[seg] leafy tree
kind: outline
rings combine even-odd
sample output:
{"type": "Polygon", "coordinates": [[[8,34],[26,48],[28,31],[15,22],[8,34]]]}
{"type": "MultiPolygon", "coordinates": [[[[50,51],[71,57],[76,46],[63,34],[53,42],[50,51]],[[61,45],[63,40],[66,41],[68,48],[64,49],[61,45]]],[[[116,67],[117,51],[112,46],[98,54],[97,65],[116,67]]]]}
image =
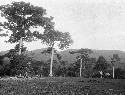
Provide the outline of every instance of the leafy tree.
{"type": "Polygon", "coordinates": [[[20,75],[18,74],[25,75],[27,73],[29,73],[31,68],[30,69],[30,64],[27,64],[33,60],[25,54],[18,55],[17,51],[15,50],[17,49],[10,49],[9,52],[4,55],[5,56],[9,58],[10,60],[10,72],[9,70],[11,76],[12,75],[20,75]]]}
{"type": "Polygon", "coordinates": [[[49,74],[49,68],[50,66],[48,62],[44,62],[44,64],[42,66],[42,75],[44,76],[48,76],[49,74]]]}
{"type": "Polygon", "coordinates": [[[113,54],[113,58],[112,56],[111,60],[113,71],[113,78],[115,78],[115,72],[114,65],[120,61],[120,59],[118,55],[119,54],[113,54]]]}
{"type": "Polygon", "coordinates": [[[33,60],[31,63],[32,71],[32,75],[37,75],[42,76],[40,75],[44,76],[48,76],[48,69],[49,71],[48,64],[47,63],[43,61],[39,61],[33,60]]]}
{"type": "MultiPolygon", "coordinates": [[[[11,34],[8,41],[6,42],[14,43],[19,42],[19,47],[23,46],[22,45],[24,40],[25,41],[27,42],[32,41],[36,39],[34,35],[34,31],[31,31],[31,28],[35,28],[40,26],[44,28],[45,31],[47,31],[54,26],[54,23],[52,21],[53,17],[47,17],[46,14],[46,9],[44,9],[44,8],[32,5],[30,3],[26,3],[22,1],[20,2],[13,2],[10,4],[0,6],[1,14],[1,16],[5,18],[7,20],[3,22],[2,21],[0,25],[5,29],[9,30],[10,32],[11,30],[11,34]]],[[[20,49],[19,54],[21,54],[21,47],[20,49]]]]}
{"type": "MultiPolygon", "coordinates": [[[[4,56],[9,58],[12,59],[13,59],[14,56],[18,54],[19,50],[19,44],[18,44],[13,48],[15,49],[10,49],[9,52],[4,55],[4,56]]],[[[26,46],[25,48],[22,44],[21,48],[21,52],[25,52],[26,50],[26,46]]]]}
{"type": "Polygon", "coordinates": [[[0,56],[0,65],[3,65],[3,60],[4,56],[0,56]]]}
{"type": "Polygon", "coordinates": [[[66,76],[71,77],[78,77],[79,76],[78,73],[78,68],[77,67],[74,63],[69,65],[68,64],[66,72],[66,76]]]}
{"type": "Polygon", "coordinates": [[[106,59],[102,56],[99,56],[99,57],[96,63],[95,68],[97,70],[102,71],[106,69],[107,69],[107,63],[106,59]]]}
{"type": "Polygon", "coordinates": [[[90,58],[89,59],[89,63],[90,63],[94,65],[96,62],[96,58],[92,58],[94,57],[90,58]]]}
{"type": "Polygon", "coordinates": [[[80,64],[80,72],[79,70],[80,74],[80,78],[82,75],[82,69],[85,68],[83,69],[87,68],[85,67],[87,62],[89,61],[89,54],[93,53],[92,52],[92,50],[90,49],[80,49],[76,51],[71,51],[68,53],[73,54],[77,54],[75,53],[81,54],[76,57],[77,58],[77,62],[78,60],[80,64]],[[84,66],[83,68],[83,64],[84,62],[84,66]]]}
{"type": "Polygon", "coordinates": [[[17,54],[15,50],[16,49],[10,49],[9,52],[4,55],[5,56],[9,58],[11,61],[13,59],[16,54],[17,56],[17,54]]]}
{"type": "Polygon", "coordinates": [[[63,59],[58,66],[56,71],[56,75],[59,76],[66,77],[67,73],[68,66],[67,65],[67,61],[63,61],[63,59]]]}
{"type": "Polygon", "coordinates": [[[85,70],[84,71],[85,77],[87,77],[88,78],[93,76],[93,72],[94,72],[93,68],[96,63],[96,58],[92,58],[94,57],[90,58],[87,60],[87,64],[85,66],[85,70]]]}
{"type": "Polygon", "coordinates": [[[0,76],[10,75],[10,71],[9,73],[10,69],[10,62],[9,58],[4,55],[0,56],[0,76]]]}
{"type": "Polygon", "coordinates": [[[115,68],[115,78],[120,79],[125,79],[125,70],[120,68],[115,68]]]}
{"type": "Polygon", "coordinates": [[[0,76],[4,75],[3,74],[4,69],[3,64],[3,58],[5,57],[1,56],[0,57],[0,76]]]}
{"type": "Polygon", "coordinates": [[[102,78],[103,71],[107,69],[108,68],[108,64],[106,60],[103,56],[99,56],[99,57],[94,67],[94,69],[95,69],[100,72],[102,78]]]}
{"type": "MultiPolygon", "coordinates": [[[[81,63],[80,65],[80,60],[77,60],[77,61],[70,65],[68,68],[74,68],[72,69],[75,75],[75,76],[79,77],[80,75],[80,67],[81,63]]],[[[81,73],[81,75],[82,75],[82,74],[81,73]]]]}
{"type": "Polygon", "coordinates": [[[18,55],[14,55],[10,62],[12,62],[10,64],[11,74],[14,75],[21,75],[19,74],[24,75],[26,75],[26,73],[30,72],[30,68],[31,69],[29,65],[31,64],[27,64],[31,61],[31,58],[26,55],[22,54],[20,55],[16,54],[18,55]]]}
{"type": "Polygon", "coordinates": [[[44,34],[41,34],[37,32],[35,34],[38,39],[41,39],[42,43],[46,44],[46,45],[50,47],[48,49],[50,50],[48,50],[51,54],[51,59],[50,70],[50,74],[48,75],[53,76],[52,72],[53,58],[55,50],[54,46],[57,45],[59,48],[60,49],[68,48],[73,42],[73,40],[72,40],[70,35],[69,32],[65,32],[65,33],[58,31],[57,31],[53,29],[48,30],[50,31],[45,31],[44,34]]]}

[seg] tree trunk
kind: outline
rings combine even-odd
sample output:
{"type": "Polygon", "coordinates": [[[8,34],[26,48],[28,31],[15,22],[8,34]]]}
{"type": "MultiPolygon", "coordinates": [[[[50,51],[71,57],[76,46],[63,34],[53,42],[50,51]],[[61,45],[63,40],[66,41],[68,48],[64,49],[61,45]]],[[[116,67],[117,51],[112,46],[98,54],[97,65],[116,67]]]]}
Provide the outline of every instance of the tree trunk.
{"type": "Polygon", "coordinates": [[[80,60],[80,77],[82,77],[82,57],[80,60]]]}
{"type": "Polygon", "coordinates": [[[54,50],[52,46],[52,48],[51,59],[50,69],[50,73],[49,76],[52,77],[53,75],[52,71],[53,63],[54,50]]]}
{"type": "Polygon", "coordinates": [[[101,74],[101,78],[102,80],[102,76],[101,74]]]}
{"type": "Polygon", "coordinates": [[[113,80],[115,76],[114,71],[114,65],[113,68],[113,80]]]}
{"type": "Polygon", "coordinates": [[[21,51],[22,42],[22,38],[21,36],[19,43],[19,54],[20,56],[22,52],[21,51]]]}
{"type": "Polygon", "coordinates": [[[83,70],[84,69],[85,71],[86,67],[86,63],[84,62],[83,70]]]}

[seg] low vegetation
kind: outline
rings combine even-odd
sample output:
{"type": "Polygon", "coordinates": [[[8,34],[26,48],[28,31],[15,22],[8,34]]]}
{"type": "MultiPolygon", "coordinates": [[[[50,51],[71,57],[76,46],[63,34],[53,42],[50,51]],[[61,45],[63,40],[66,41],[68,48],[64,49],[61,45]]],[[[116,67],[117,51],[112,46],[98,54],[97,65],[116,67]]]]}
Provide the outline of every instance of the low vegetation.
{"type": "Polygon", "coordinates": [[[125,80],[115,79],[116,80],[103,79],[85,78],[81,78],[75,77],[77,78],[71,77],[73,78],[67,77],[68,78],[60,77],[47,77],[43,78],[39,78],[33,79],[35,78],[29,79],[10,79],[1,79],[0,82],[0,94],[3,95],[125,95],[125,80]]]}

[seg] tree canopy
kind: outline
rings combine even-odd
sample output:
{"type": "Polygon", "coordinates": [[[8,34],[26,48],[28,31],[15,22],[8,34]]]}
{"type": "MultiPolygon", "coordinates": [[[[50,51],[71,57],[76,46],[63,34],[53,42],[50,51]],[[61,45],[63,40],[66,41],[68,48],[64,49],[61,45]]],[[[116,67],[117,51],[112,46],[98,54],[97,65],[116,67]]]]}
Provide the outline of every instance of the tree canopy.
{"type": "Polygon", "coordinates": [[[14,43],[19,41],[22,36],[23,42],[24,40],[27,41],[31,41],[35,39],[35,38],[31,30],[29,29],[32,27],[34,28],[38,26],[42,26],[44,29],[46,31],[54,27],[54,22],[52,22],[53,18],[54,17],[48,17],[46,16],[47,12],[46,14],[46,9],[44,9],[44,8],[32,5],[30,3],[26,3],[22,1],[23,2],[13,2],[10,4],[0,6],[1,16],[5,18],[7,20],[2,23],[1,21],[1,26],[5,29],[10,30],[12,33],[8,41],[9,42],[14,43]]]}
{"type": "Polygon", "coordinates": [[[99,57],[94,68],[95,69],[101,71],[103,71],[107,69],[108,68],[108,64],[106,60],[103,56],[99,56],[99,57]]]}
{"type": "Polygon", "coordinates": [[[113,54],[113,57],[111,59],[111,63],[114,65],[115,62],[119,62],[120,60],[120,58],[118,54],[113,54]]]}
{"type": "Polygon", "coordinates": [[[83,60],[84,63],[88,61],[89,59],[89,54],[93,53],[94,52],[90,49],[85,48],[85,49],[82,48],[76,51],[71,51],[68,53],[73,54],[77,54],[75,53],[81,54],[76,57],[78,60],[80,59],[84,59],[83,60]]]}
{"type": "Polygon", "coordinates": [[[41,39],[41,41],[44,45],[45,44],[51,48],[51,47],[55,47],[54,46],[57,42],[59,49],[61,49],[68,48],[73,42],[73,41],[69,32],[63,32],[53,29],[49,30],[48,30],[43,33],[45,34],[42,34],[36,31],[34,34],[38,39],[41,39]]]}

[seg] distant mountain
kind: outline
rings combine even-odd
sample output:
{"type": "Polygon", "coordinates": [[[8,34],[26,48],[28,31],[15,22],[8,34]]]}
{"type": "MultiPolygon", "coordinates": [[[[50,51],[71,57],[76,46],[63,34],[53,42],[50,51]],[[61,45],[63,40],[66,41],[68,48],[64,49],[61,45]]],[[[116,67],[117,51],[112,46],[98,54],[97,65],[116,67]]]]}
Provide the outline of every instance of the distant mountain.
{"type": "MultiPolygon", "coordinates": [[[[125,70],[125,52],[117,50],[93,50],[93,53],[89,55],[91,56],[89,57],[93,57],[97,59],[100,55],[104,56],[107,61],[110,62],[110,58],[111,58],[113,54],[118,54],[121,60],[120,64],[116,64],[116,67],[124,68],[125,70]]],[[[26,54],[27,54],[34,59],[38,61],[42,61],[40,60],[45,61],[49,59],[50,59],[50,55],[49,54],[45,54],[47,55],[40,53],[44,50],[46,49],[44,47],[43,49],[39,49],[31,51],[27,51],[26,54]]],[[[68,49],[66,50],[58,52],[62,55],[62,59],[66,61],[68,61],[69,64],[74,63],[76,60],[76,56],[78,56],[78,54],[70,54],[69,51],[74,51],[78,49],[68,49]]],[[[1,52],[0,54],[2,54],[2,55],[8,52],[9,51],[4,51],[6,52],[1,52]]],[[[54,59],[57,60],[56,56],[54,56],[54,59]]]]}

